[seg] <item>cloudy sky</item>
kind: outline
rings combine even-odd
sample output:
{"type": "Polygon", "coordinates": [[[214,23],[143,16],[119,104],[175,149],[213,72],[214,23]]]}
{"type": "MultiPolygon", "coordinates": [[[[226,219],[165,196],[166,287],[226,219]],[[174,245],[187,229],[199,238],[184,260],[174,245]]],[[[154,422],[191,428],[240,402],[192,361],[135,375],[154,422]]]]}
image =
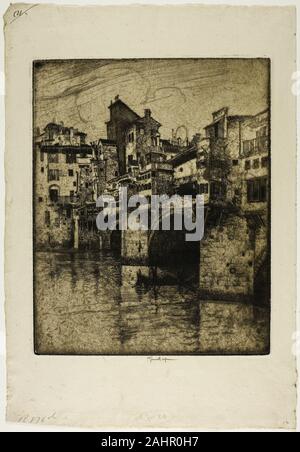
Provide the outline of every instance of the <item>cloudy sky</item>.
{"type": "MultiPolygon", "coordinates": [[[[36,64],[34,73],[35,101],[35,126],[42,128],[51,121],[64,122],[64,126],[73,126],[88,134],[88,141],[107,136],[105,123],[109,118],[108,106],[117,93],[123,101],[142,116],[145,108],[150,108],[155,119],[163,125],[160,130],[163,138],[169,138],[172,130],[184,125],[188,130],[189,139],[197,132],[203,132],[203,128],[211,121],[211,113],[225,106],[230,107],[230,114],[254,114],[268,107],[268,82],[269,72],[267,60],[193,59],[175,59],[153,60],[64,60],[57,62],[50,61],[36,64]]],[[[183,127],[178,133],[183,137],[185,133],[183,127]]]]}

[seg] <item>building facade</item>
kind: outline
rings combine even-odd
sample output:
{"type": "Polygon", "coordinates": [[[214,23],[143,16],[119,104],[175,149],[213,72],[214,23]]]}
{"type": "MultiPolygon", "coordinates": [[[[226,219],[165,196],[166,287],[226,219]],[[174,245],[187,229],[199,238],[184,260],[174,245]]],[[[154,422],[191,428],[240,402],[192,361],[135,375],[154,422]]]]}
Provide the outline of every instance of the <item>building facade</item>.
{"type": "Polygon", "coordinates": [[[79,201],[86,202],[93,200],[93,179],[91,170],[92,148],[85,142],[86,134],[79,132],[75,129],[66,127],[61,124],[50,123],[45,128],[43,134],[35,138],[35,188],[34,192],[35,220],[35,243],[37,247],[71,246],[73,241],[73,208],[79,201]]]}
{"type": "Polygon", "coordinates": [[[205,128],[206,137],[209,141],[209,150],[206,161],[207,175],[209,182],[210,199],[214,201],[227,202],[237,205],[246,210],[259,210],[267,208],[269,187],[268,186],[270,143],[269,137],[270,133],[269,124],[269,109],[252,116],[229,116],[228,108],[224,108],[213,114],[213,122],[205,128]]]}

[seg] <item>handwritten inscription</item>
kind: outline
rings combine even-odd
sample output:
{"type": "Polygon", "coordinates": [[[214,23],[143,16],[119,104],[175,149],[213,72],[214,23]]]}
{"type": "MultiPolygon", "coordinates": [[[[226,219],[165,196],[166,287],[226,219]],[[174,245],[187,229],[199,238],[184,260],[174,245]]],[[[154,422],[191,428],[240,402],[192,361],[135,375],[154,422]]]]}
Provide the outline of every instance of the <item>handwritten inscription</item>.
{"type": "Polygon", "coordinates": [[[18,422],[22,423],[37,424],[45,424],[51,421],[52,420],[56,419],[56,414],[55,412],[50,415],[46,416],[31,416],[27,414],[23,415],[18,418],[18,422]]]}
{"type": "Polygon", "coordinates": [[[20,9],[15,10],[12,15],[13,18],[10,23],[12,23],[16,20],[24,16],[27,16],[29,11],[33,8],[37,6],[39,6],[35,4],[24,10],[20,9]]]}

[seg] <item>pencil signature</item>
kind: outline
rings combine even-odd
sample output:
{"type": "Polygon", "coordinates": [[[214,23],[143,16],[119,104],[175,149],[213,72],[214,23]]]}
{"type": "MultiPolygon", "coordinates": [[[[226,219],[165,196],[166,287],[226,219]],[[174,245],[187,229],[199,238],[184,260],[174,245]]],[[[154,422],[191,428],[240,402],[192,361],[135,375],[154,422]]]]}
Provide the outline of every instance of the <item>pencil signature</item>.
{"type": "Polygon", "coordinates": [[[165,363],[169,361],[174,361],[177,359],[165,357],[154,357],[148,356],[150,357],[147,357],[148,362],[150,362],[150,364],[154,361],[164,362],[165,363]]]}

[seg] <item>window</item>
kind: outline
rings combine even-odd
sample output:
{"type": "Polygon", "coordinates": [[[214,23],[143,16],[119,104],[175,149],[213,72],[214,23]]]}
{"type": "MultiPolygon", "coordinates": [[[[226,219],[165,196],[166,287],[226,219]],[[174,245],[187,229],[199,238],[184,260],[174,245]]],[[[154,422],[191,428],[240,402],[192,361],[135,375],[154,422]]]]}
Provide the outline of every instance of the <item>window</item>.
{"type": "Polygon", "coordinates": [[[206,162],[205,160],[201,160],[197,162],[197,167],[198,169],[205,168],[206,166],[206,162]]]}
{"type": "Polygon", "coordinates": [[[255,145],[256,143],[254,139],[252,140],[247,140],[243,142],[243,155],[246,157],[248,157],[255,152],[255,145]]]}
{"type": "Polygon", "coordinates": [[[239,160],[232,160],[232,165],[234,166],[238,166],[239,162],[239,160]]]}
{"type": "Polygon", "coordinates": [[[57,202],[58,200],[59,195],[59,191],[58,188],[52,188],[50,187],[49,191],[49,195],[51,202],[57,202]]]}
{"type": "Polygon", "coordinates": [[[66,156],[66,163],[76,163],[76,154],[74,153],[67,153],[66,156]]]}
{"type": "Polygon", "coordinates": [[[44,162],[44,152],[42,151],[40,151],[40,161],[43,162],[44,162]]]}
{"type": "Polygon", "coordinates": [[[118,171],[115,171],[115,177],[119,176],[118,175],[118,171]]]}
{"type": "Polygon", "coordinates": [[[212,182],[211,185],[211,195],[212,199],[224,199],[224,198],[226,195],[226,186],[224,183],[220,182],[212,182]]]}
{"type": "Polygon", "coordinates": [[[39,202],[43,202],[43,198],[41,197],[39,197],[38,200],[39,202]]]}
{"type": "Polygon", "coordinates": [[[267,199],[267,178],[256,178],[258,179],[254,179],[247,181],[247,199],[249,203],[256,202],[265,202],[267,199]]]}
{"type": "Polygon", "coordinates": [[[50,213],[49,211],[45,211],[45,225],[50,226],[50,213]]]}
{"type": "Polygon", "coordinates": [[[74,176],[74,172],[73,169],[69,169],[68,172],[69,177],[73,177],[74,176]]]}
{"type": "Polygon", "coordinates": [[[49,153],[48,156],[48,163],[58,163],[58,153],[49,153]]]}
{"type": "Polygon", "coordinates": [[[219,123],[216,123],[214,126],[214,138],[218,138],[219,136],[219,123]]]}
{"type": "Polygon", "coordinates": [[[245,163],[245,170],[250,170],[251,168],[251,161],[250,160],[246,160],[245,163]]]}
{"type": "Polygon", "coordinates": [[[59,181],[59,170],[57,169],[49,169],[48,172],[48,181],[59,181]]]}
{"type": "Polygon", "coordinates": [[[267,157],[263,157],[261,160],[261,165],[263,168],[268,167],[269,162],[269,158],[267,157]]]}
{"type": "Polygon", "coordinates": [[[71,198],[74,197],[74,192],[72,189],[70,192],[70,196],[71,198]]]}
{"type": "Polygon", "coordinates": [[[44,173],[44,167],[41,167],[41,173],[44,173]]]}
{"type": "Polygon", "coordinates": [[[268,136],[267,135],[267,126],[265,126],[263,127],[258,130],[257,129],[256,136],[257,138],[262,137],[268,136]]]}
{"type": "Polygon", "coordinates": [[[66,216],[67,218],[71,218],[72,214],[71,208],[66,208],[66,216]]]}
{"type": "Polygon", "coordinates": [[[262,202],[268,201],[267,200],[267,179],[265,178],[263,179],[261,179],[260,188],[260,197],[262,202]]]}
{"type": "Polygon", "coordinates": [[[74,181],[73,184],[74,187],[78,186],[77,185],[76,181],[74,181]]]}
{"type": "Polygon", "coordinates": [[[260,166],[260,161],[259,159],[255,159],[253,162],[253,169],[258,169],[260,166]]]}
{"type": "Polygon", "coordinates": [[[199,190],[200,194],[208,194],[208,185],[207,183],[205,184],[200,184],[199,190]]]}

